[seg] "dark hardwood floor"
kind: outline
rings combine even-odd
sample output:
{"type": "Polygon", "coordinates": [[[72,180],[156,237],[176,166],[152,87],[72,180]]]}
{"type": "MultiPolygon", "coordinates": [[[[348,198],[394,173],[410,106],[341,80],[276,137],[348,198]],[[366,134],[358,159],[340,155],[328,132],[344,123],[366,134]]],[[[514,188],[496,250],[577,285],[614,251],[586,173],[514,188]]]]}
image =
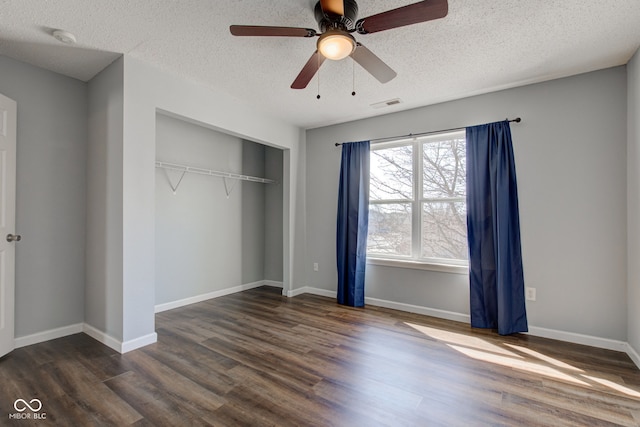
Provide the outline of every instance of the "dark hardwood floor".
{"type": "Polygon", "coordinates": [[[276,288],[260,288],[157,314],[158,343],[121,355],[83,334],[79,334],[15,350],[0,360],[0,425],[30,425],[242,426],[469,426],[499,425],[528,426],[569,426],[640,425],[640,372],[626,354],[523,335],[502,337],[489,331],[472,330],[468,325],[376,307],[353,309],[337,305],[332,299],[308,295],[287,299],[276,288]],[[40,399],[43,408],[36,413],[45,420],[15,419],[15,400],[40,399]]]}

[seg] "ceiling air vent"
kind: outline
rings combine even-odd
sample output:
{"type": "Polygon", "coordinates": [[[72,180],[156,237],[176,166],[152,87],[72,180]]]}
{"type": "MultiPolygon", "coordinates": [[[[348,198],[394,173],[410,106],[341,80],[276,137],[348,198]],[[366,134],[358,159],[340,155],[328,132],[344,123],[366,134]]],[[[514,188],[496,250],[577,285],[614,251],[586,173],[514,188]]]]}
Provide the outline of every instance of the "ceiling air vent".
{"type": "Polygon", "coordinates": [[[396,99],[392,99],[372,104],[371,103],[371,107],[376,109],[383,108],[391,106],[402,103],[402,101],[398,98],[394,98],[396,99]]]}

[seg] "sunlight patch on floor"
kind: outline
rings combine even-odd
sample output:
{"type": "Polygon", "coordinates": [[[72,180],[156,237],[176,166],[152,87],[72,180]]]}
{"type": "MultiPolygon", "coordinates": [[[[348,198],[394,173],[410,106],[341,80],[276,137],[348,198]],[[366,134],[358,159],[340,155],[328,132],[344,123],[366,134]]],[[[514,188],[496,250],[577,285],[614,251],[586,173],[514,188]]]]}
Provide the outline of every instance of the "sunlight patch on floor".
{"type": "Polygon", "coordinates": [[[449,347],[470,358],[563,381],[582,386],[591,387],[598,385],[634,398],[640,398],[640,392],[611,380],[603,379],[592,375],[588,375],[581,369],[526,347],[507,343],[503,343],[504,347],[490,343],[481,338],[406,322],[405,324],[433,339],[443,342],[449,347]]]}
{"type": "Polygon", "coordinates": [[[465,355],[474,359],[489,362],[495,364],[549,377],[585,386],[590,386],[589,384],[573,376],[564,373],[554,368],[525,360],[513,358],[485,352],[473,349],[450,344],[446,344],[450,347],[465,355]]]}
{"type": "Polygon", "coordinates": [[[523,357],[506,349],[490,343],[480,338],[469,336],[448,331],[405,322],[405,324],[426,335],[439,341],[443,341],[449,343],[461,345],[485,351],[504,355],[516,358],[521,358],[523,357]]]}
{"type": "Polygon", "coordinates": [[[609,380],[599,378],[583,374],[582,376],[588,379],[597,383],[605,386],[622,393],[635,398],[640,398],[640,392],[621,385],[609,380]]]}
{"type": "Polygon", "coordinates": [[[529,355],[538,359],[562,369],[579,372],[584,372],[584,370],[575,367],[566,363],[545,355],[534,350],[525,347],[519,346],[512,344],[504,343],[504,345],[521,352],[529,355]]]}

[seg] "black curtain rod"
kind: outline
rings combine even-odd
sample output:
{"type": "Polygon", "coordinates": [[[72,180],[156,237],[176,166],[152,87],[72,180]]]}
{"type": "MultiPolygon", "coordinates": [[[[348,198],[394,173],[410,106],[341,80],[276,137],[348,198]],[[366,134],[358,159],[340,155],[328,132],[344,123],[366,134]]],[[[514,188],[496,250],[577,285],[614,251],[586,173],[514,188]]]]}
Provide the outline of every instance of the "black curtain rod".
{"type": "MultiPolygon", "coordinates": [[[[372,143],[379,142],[383,142],[400,138],[409,138],[439,133],[457,131],[466,129],[466,127],[461,127],[457,128],[454,128],[435,131],[424,132],[415,134],[411,134],[390,137],[378,138],[369,140],[372,143]]],[[[519,117],[513,119],[505,119],[509,122],[514,122],[519,123],[523,120],[519,117]]],[[[335,143],[335,147],[343,145],[341,143],[335,143]]]]}

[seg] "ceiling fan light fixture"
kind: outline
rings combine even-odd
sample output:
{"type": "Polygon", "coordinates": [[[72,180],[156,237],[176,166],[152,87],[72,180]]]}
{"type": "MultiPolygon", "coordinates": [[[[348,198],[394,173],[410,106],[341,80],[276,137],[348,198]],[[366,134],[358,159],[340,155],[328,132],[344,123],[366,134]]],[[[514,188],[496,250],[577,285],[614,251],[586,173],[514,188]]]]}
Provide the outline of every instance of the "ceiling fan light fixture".
{"type": "Polygon", "coordinates": [[[356,40],[349,34],[342,31],[329,31],[321,35],[317,43],[317,49],[325,58],[333,60],[340,60],[345,58],[353,52],[356,46],[356,40]]]}

